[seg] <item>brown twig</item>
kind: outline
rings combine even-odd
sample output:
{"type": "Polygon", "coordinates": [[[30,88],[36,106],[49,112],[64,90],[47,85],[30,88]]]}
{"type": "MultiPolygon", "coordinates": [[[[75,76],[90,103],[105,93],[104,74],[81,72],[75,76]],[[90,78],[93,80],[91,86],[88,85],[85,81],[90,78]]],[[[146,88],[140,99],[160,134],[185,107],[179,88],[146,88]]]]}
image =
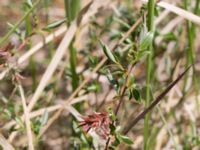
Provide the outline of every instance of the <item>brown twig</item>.
{"type": "Polygon", "coordinates": [[[137,64],[135,63],[131,65],[127,73],[127,77],[126,78],[125,83],[122,88],[120,94],[120,99],[115,112],[115,115],[117,115],[119,111],[121,105],[123,101],[123,98],[127,88],[127,84],[129,80],[130,76],[134,66],[137,64]]]}
{"type": "MultiPolygon", "coordinates": [[[[131,65],[127,73],[127,77],[126,78],[125,83],[121,89],[120,94],[120,98],[119,102],[115,111],[115,113],[116,117],[118,113],[121,105],[122,105],[123,101],[123,98],[125,94],[127,88],[127,84],[129,80],[130,76],[131,73],[134,66],[135,66],[136,62],[135,63],[131,65]]],[[[105,150],[107,150],[109,145],[110,140],[110,136],[107,140],[105,148],[105,150]]],[[[113,122],[110,124],[114,125],[115,123],[115,121],[111,121],[113,122]]]]}
{"type": "Polygon", "coordinates": [[[124,129],[123,133],[126,134],[132,129],[132,127],[136,125],[139,120],[140,120],[150,111],[157,105],[168,92],[174,87],[187,72],[191,67],[190,65],[181,75],[180,74],[178,78],[177,76],[177,79],[170,84],[155,100],[142,112],[131,122],[129,122],[129,125],[124,129]]]}
{"type": "Polygon", "coordinates": [[[98,112],[105,103],[107,98],[108,97],[111,90],[111,89],[110,85],[108,90],[102,99],[101,103],[97,106],[97,110],[98,112]]]}

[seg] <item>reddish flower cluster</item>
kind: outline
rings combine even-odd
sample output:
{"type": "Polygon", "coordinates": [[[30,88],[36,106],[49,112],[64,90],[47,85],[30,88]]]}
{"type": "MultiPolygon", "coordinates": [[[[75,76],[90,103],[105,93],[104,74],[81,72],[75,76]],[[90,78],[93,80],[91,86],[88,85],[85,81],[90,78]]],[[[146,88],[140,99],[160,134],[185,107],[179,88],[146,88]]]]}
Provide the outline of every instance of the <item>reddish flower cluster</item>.
{"type": "Polygon", "coordinates": [[[95,131],[97,135],[98,135],[104,139],[107,139],[109,135],[110,131],[109,124],[110,126],[111,121],[109,117],[108,113],[104,112],[100,113],[94,113],[90,115],[86,116],[84,116],[82,117],[83,121],[80,121],[80,127],[83,127],[83,129],[85,132],[89,132],[91,129],[95,131]]]}

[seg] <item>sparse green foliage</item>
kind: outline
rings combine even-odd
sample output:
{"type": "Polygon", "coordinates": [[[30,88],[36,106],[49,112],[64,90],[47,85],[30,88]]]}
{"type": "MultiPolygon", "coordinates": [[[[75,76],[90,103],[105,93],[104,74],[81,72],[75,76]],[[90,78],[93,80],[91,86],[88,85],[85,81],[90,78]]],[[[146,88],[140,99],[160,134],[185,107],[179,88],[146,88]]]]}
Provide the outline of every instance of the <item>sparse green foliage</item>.
{"type": "Polygon", "coordinates": [[[133,144],[133,141],[128,137],[120,134],[116,134],[118,135],[116,136],[118,140],[125,143],[129,145],[133,144]]]}
{"type": "Polygon", "coordinates": [[[147,50],[150,45],[151,45],[153,40],[154,34],[152,31],[148,32],[146,31],[142,31],[140,36],[139,49],[141,51],[147,50]]]}
{"type": "Polygon", "coordinates": [[[47,25],[44,29],[45,30],[49,31],[50,30],[58,27],[64,23],[65,23],[67,19],[63,19],[61,20],[55,21],[47,25]]]}
{"type": "Polygon", "coordinates": [[[9,146],[13,149],[39,149],[72,149],[81,150],[96,149],[113,150],[142,149],[146,150],[163,149],[180,149],[188,150],[200,148],[199,127],[200,108],[199,91],[199,68],[198,64],[200,42],[198,42],[200,17],[199,10],[200,0],[193,1],[189,0],[178,1],[174,0],[174,6],[167,0],[161,2],[156,0],[140,1],[126,0],[106,3],[97,1],[65,0],[61,1],[57,0],[21,0],[15,1],[3,0],[0,6],[0,99],[0,124],[1,128],[0,141],[0,147],[9,146]]]}
{"type": "Polygon", "coordinates": [[[109,46],[107,46],[101,41],[100,41],[103,51],[108,58],[108,59],[112,61],[112,62],[117,64],[117,61],[115,57],[112,53],[110,49],[107,47],[109,46]]]}

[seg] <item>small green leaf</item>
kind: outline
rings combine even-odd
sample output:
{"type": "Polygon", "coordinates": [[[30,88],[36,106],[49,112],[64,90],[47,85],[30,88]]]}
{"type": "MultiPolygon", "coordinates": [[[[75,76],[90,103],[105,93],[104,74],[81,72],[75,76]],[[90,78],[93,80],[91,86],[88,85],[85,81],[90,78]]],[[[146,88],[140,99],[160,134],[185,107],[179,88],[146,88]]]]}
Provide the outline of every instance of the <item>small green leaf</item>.
{"type": "Polygon", "coordinates": [[[150,51],[143,49],[145,50],[141,50],[137,51],[136,56],[137,60],[138,60],[143,57],[146,56],[146,55],[152,53],[150,51]]]}
{"type": "Polygon", "coordinates": [[[49,30],[55,28],[59,26],[65,22],[66,22],[66,18],[58,21],[56,21],[51,23],[44,28],[44,30],[49,30]]]}
{"type": "Polygon", "coordinates": [[[128,84],[128,87],[130,87],[134,84],[135,80],[135,78],[133,74],[131,74],[130,77],[128,84]]]}
{"type": "Polygon", "coordinates": [[[101,41],[100,42],[102,47],[105,54],[112,62],[117,63],[117,61],[115,57],[112,53],[110,49],[101,41]]]}
{"type": "Polygon", "coordinates": [[[112,109],[110,108],[108,109],[110,117],[112,121],[116,121],[116,117],[117,118],[112,109]]]}
{"type": "Polygon", "coordinates": [[[41,130],[41,126],[42,128],[41,123],[39,119],[37,119],[33,121],[31,125],[32,125],[32,130],[33,128],[34,133],[38,135],[41,130]]]}
{"type": "Polygon", "coordinates": [[[5,96],[1,95],[1,99],[3,103],[7,104],[8,102],[8,100],[5,96]]]}
{"type": "Polygon", "coordinates": [[[130,28],[130,25],[123,20],[119,18],[115,17],[114,16],[114,21],[120,24],[128,29],[130,28]]]}
{"type": "Polygon", "coordinates": [[[112,73],[111,75],[111,73],[108,69],[107,72],[107,77],[111,85],[112,85],[117,92],[119,89],[119,84],[117,80],[115,79],[114,78],[112,73]]]}
{"type": "Polygon", "coordinates": [[[24,125],[22,120],[20,119],[22,118],[16,117],[15,120],[20,127],[24,128],[24,125]]]}
{"type": "Polygon", "coordinates": [[[177,39],[174,33],[173,32],[169,32],[169,33],[163,35],[164,40],[168,41],[172,41],[173,39],[173,41],[177,40],[177,39]]]}
{"type": "Polygon", "coordinates": [[[80,137],[81,141],[85,144],[88,144],[88,142],[84,134],[82,133],[80,133],[80,137]]]}
{"type": "Polygon", "coordinates": [[[115,139],[113,143],[111,144],[116,147],[120,144],[121,140],[119,138],[117,134],[115,134],[115,139]]]}
{"type": "Polygon", "coordinates": [[[140,40],[140,44],[139,47],[141,51],[144,50],[146,50],[152,42],[154,34],[152,33],[154,32],[148,32],[142,36],[140,40]]]}
{"type": "Polygon", "coordinates": [[[90,55],[88,56],[90,65],[93,69],[94,66],[95,68],[97,64],[98,64],[99,60],[97,56],[92,56],[90,55]]]}
{"type": "Polygon", "coordinates": [[[49,115],[47,110],[46,109],[40,120],[41,124],[41,126],[43,126],[47,123],[48,119],[48,117],[49,115]]]}
{"type": "Polygon", "coordinates": [[[29,7],[32,8],[33,6],[32,0],[27,0],[26,2],[29,7]]]}
{"type": "Polygon", "coordinates": [[[75,133],[79,133],[81,131],[79,127],[78,129],[78,125],[77,122],[73,121],[72,122],[72,127],[75,133]]]}
{"type": "Polygon", "coordinates": [[[109,126],[111,135],[114,135],[115,133],[116,128],[113,124],[109,124],[111,125],[109,126]]]}
{"type": "Polygon", "coordinates": [[[100,86],[98,82],[95,82],[93,83],[87,87],[86,88],[88,92],[99,92],[100,90],[100,86]]]}
{"type": "Polygon", "coordinates": [[[111,35],[110,40],[114,40],[119,38],[122,37],[121,32],[120,32],[117,30],[111,29],[111,35]]]}
{"type": "Polygon", "coordinates": [[[129,145],[133,144],[133,142],[128,136],[120,135],[122,134],[117,134],[117,138],[121,141],[129,145]]]}
{"type": "Polygon", "coordinates": [[[132,93],[136,101],[141,101],[141,97],[140,93],[138,89],[134,89],[133,88],[132,93]]]}
{"type": "Polygon", "coordinates": [[[124,42],[128,44],[132,44],[133,42],[130,38],[126,38],[124,42]]]}
{"type": "Polygon", "coordinates": [[[111,145],[110,147],[109,145],[109,150],[116,150],[116,147],[111,145]]]}

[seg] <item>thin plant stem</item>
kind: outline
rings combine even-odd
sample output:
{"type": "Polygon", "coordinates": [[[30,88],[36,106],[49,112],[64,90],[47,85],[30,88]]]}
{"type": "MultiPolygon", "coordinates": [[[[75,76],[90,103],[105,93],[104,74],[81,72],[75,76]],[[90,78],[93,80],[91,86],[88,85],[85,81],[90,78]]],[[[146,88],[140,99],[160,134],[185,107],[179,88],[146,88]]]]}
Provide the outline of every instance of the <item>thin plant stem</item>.
{"type": "Polygon", "coordinates": [[[44,0],[45,14],[46,21],[48,24],[49,18],[49,14],[48,13],[49,9],[49,5],[50,1],[48,0],[44,0]]]}
{"type": "MultiPolygon", "coordinates": [[[[188,37],[188,41],[189,47],[187,51],[187,66],[194,63],[194,56],[193,51],[194,37],[193,33],[192,24],[190,21],[187,21],[187,25],[188,37]]],[[[184,0],[184,6],[187,11],[187,6],[188,0],[184,0]]]]}
{"type": "MultiPolygon", "coordinates": [[[[145,107],[148,107],[150,103],[150,92],[151,94],[150,88],[151,80],[152,66],[152,62],[153,64],[152,59],[153,45],[152,42],[149,48],[150,52],[150,54],[148,54],[147,58],[146,81],[146,94],[145,107]]],[[[148,21],[147,19],[148,30],[152,32],[154,27],[154,17],[155,1],[153,0],[149,0],[148,5],[148,21]]],[[[150,114],[147,114],[144,120],[144,150],[147,150],[148,144],[149,125],[150,114]]]]}
{"type": "MultiPolygon", "coordinates": [[[[115,111],[115,112],[116,117],[118,113],[121,105],[123,101],[123,98],[125,94],[127,88],[127,84],[129,80],[131,73],[132,70],[136,63],[136,62],[132,64],[129,69],[128,69],[126,78],[124,86],[122,87],[120,93],[120,97],[119,102],[115,111]]],[[[110,136],[107,140],[105,148],[105,150],[107,150],[110,142],[110,136]]],[[[115,121],[112,121],[112,125],[114,125],[115,121]]]]}
{"type": "MultiPolygon", "coordinates": [[[[188,21],[187,22],[188,41],[188,46],[189,44],[187,51],[186,49],[187,53],[187,60],[186,67],[191,64],[194,64],[195,55],[194,52],[194,48],[193,44],[194,46],[195,32],[195,26],[192,22],[188,21]]],[[[196,107],[197,109],[199,114],[200,114],[200,110],[199,109],[200,105],[198,99],[199,91],[198,87],[198,83],[195,72],[195,68],[194,65],[193,65],[192,70],[192,76],[191,78],[189,73],[186,75],[184,87],[184,92],[186,93],[187,91],[186,90],[187,84],[189,80],[189,78],[190,78],[194,79],[191,81],[194,83],[195,95],[196,99],[195,97],[196,107]]],[[[199,5],[199,1],[200,0],[196,1],[196,6],[194,10],[194,13],[198,13],[199,5]]],[[[188,9],[188,0],[184,0],[184,6],[187,11],[188,9]]],[[[196,127],[195,125],[194,122],[191,122],[191,125],[192,123],[195,129],[196,127]]]]}
{"type": "Polygon", "coordinates": [[[5,36],[0,39],[0,45],[2,45],[10,36],[10,35],[14,33],[15,31],[27,17],[31,12],[32,14],[32,12],[37,6],[41,0],[38,0],[26,13],[13,27],[5,36]]]}
{"type": "Polygon", "coordinates": [[[24,93],[24,91],[20,83],[19,83],[18,87],[19,91],[22,101],[23,109],[24,109],[25,121],[27,133],[28,140],[29,150],[34,150],[33,139],[31,128],[31,124],[29,115],[29,111],[27,107],[25,98],[24,93]]]}
{"type": "MultiPolygon", "coordinates": [[[[34,59],[31,55],[30,60],[30,68],[32,76],[32,83],[33,81],[32,88],[33,92],[36,88],[36,66],[34,60],[34,59]]],[[[32,28],[31,22],[30,15],[32,12],[28,14],[25,19],[26,31],[26,37],[27,37],[31,34],[32,28]]],[[[31,41],[27,43],[29,44],[27,45],[29,49],[33,46],[32,45],[31,41]]],[[[29,7],[26,6],[25,9],[25,11],[29,11],[29,7]]]]}
{"type": "MultiPolygon", "coordinates": [[[[193,68],[193,73],[194,71],[193,76],[194,84],[196,99],[196,104],[199,116],[200,115],[200,111],[199,107],[200,109],[200,104],[198,99],[199,91],[198,80],[196,76],[196,71],[194,66],[193,68]]],[[[196,0],[196,2],[194,10],[194,14],[198,15],[199,11],[200,0],[196,0]]],[[[193,39],[192,43],[193,41],[192,45],[194,42],[194,38],[196,37],[195,32],[196,34],[195,30],[196,32],[196,26],[193,22],[192,24],[191,27],[193,38],[193,39]]],[[[193,50],[192,52],[194,53],[193,50]]],[[[195,56],[194,54],[193,56],[195,56]]],[[[193,62],[194,64],[194,61],[193,62]]]]}
{"type": "Polygon", "coordinates": [[[132,64],[127,72],[127,76],[126,77],[124,86],[121,88],[120,97],[120,99],[116,109],[115,113],[116,117],[118,113],[121,105],[123,101],[123,98],[127,88],[127,84],[129,80],[131,73],[131,72],[133,68],[136,64],[136,62],[133,64],[132,64]]]}
{"type": "Polygon", "coordinates": [[[172,132],[168,125],[163,113],[160,108],[161,107],[157,106],[157,109],[164,124],[166,129],[167,129],[168,132],[174,144],[175,149],[178,150],[179,150],[178,146],[176,142],[172,132]]]}
{"type": "MultiPolygon", "coordinates": [[[[76,71],[77,59],[77,55],[76,50],[73,45],[74,41],[74,39],[70,44],[69,48],[70,56],[70,66],[72,79],[72,83],[73,91],[77,88],[79,83],[79,79],[78,75],[76,71]]],[[[67,21],[67,24],[70,25],[70,24],[75,18],[80,10],[80,0],[67,0],[63,1],[65,2],[65,9],[67,21]]]]}
{"type": "MultiPolygon", "coordinates": [[[[194,58],[195,60],[194,55],[195,57],[194,50],[194,40],[196,35],[195,34],[195,26],[196,28],[195,24],[194,24],[189,21],[187,21],[187,25],[188,37],[188,41],[189,47],[187,51],[187,66],[194,63],[194,58]]],[[[196,98],[199,94],[198,89],[198,83],[195,73],[195,68],[193,64],[193,78],[194,86],[196,94],[196,98]]],[[[199,10],[199,6],[200,0],[197,0],[196,3],[194,10],[194,13],[197,14],[199,10]]],[[[184,0],[184,6],[187,11],[188,8],[187,7],[188,1],[189,0],[184,0]]],[[[189,75],[186,76],[186,81],[185,81],[187,84],[188,77],[189,75]]],[[[198,99],[197,98],[196,101],[198,107],[199,105],[198,99]]],[[[200,113],[199,109],[197,109],[199,112],[200,113]]],[[[184,92],[186,92],[185,90],[184,92]]]]}

